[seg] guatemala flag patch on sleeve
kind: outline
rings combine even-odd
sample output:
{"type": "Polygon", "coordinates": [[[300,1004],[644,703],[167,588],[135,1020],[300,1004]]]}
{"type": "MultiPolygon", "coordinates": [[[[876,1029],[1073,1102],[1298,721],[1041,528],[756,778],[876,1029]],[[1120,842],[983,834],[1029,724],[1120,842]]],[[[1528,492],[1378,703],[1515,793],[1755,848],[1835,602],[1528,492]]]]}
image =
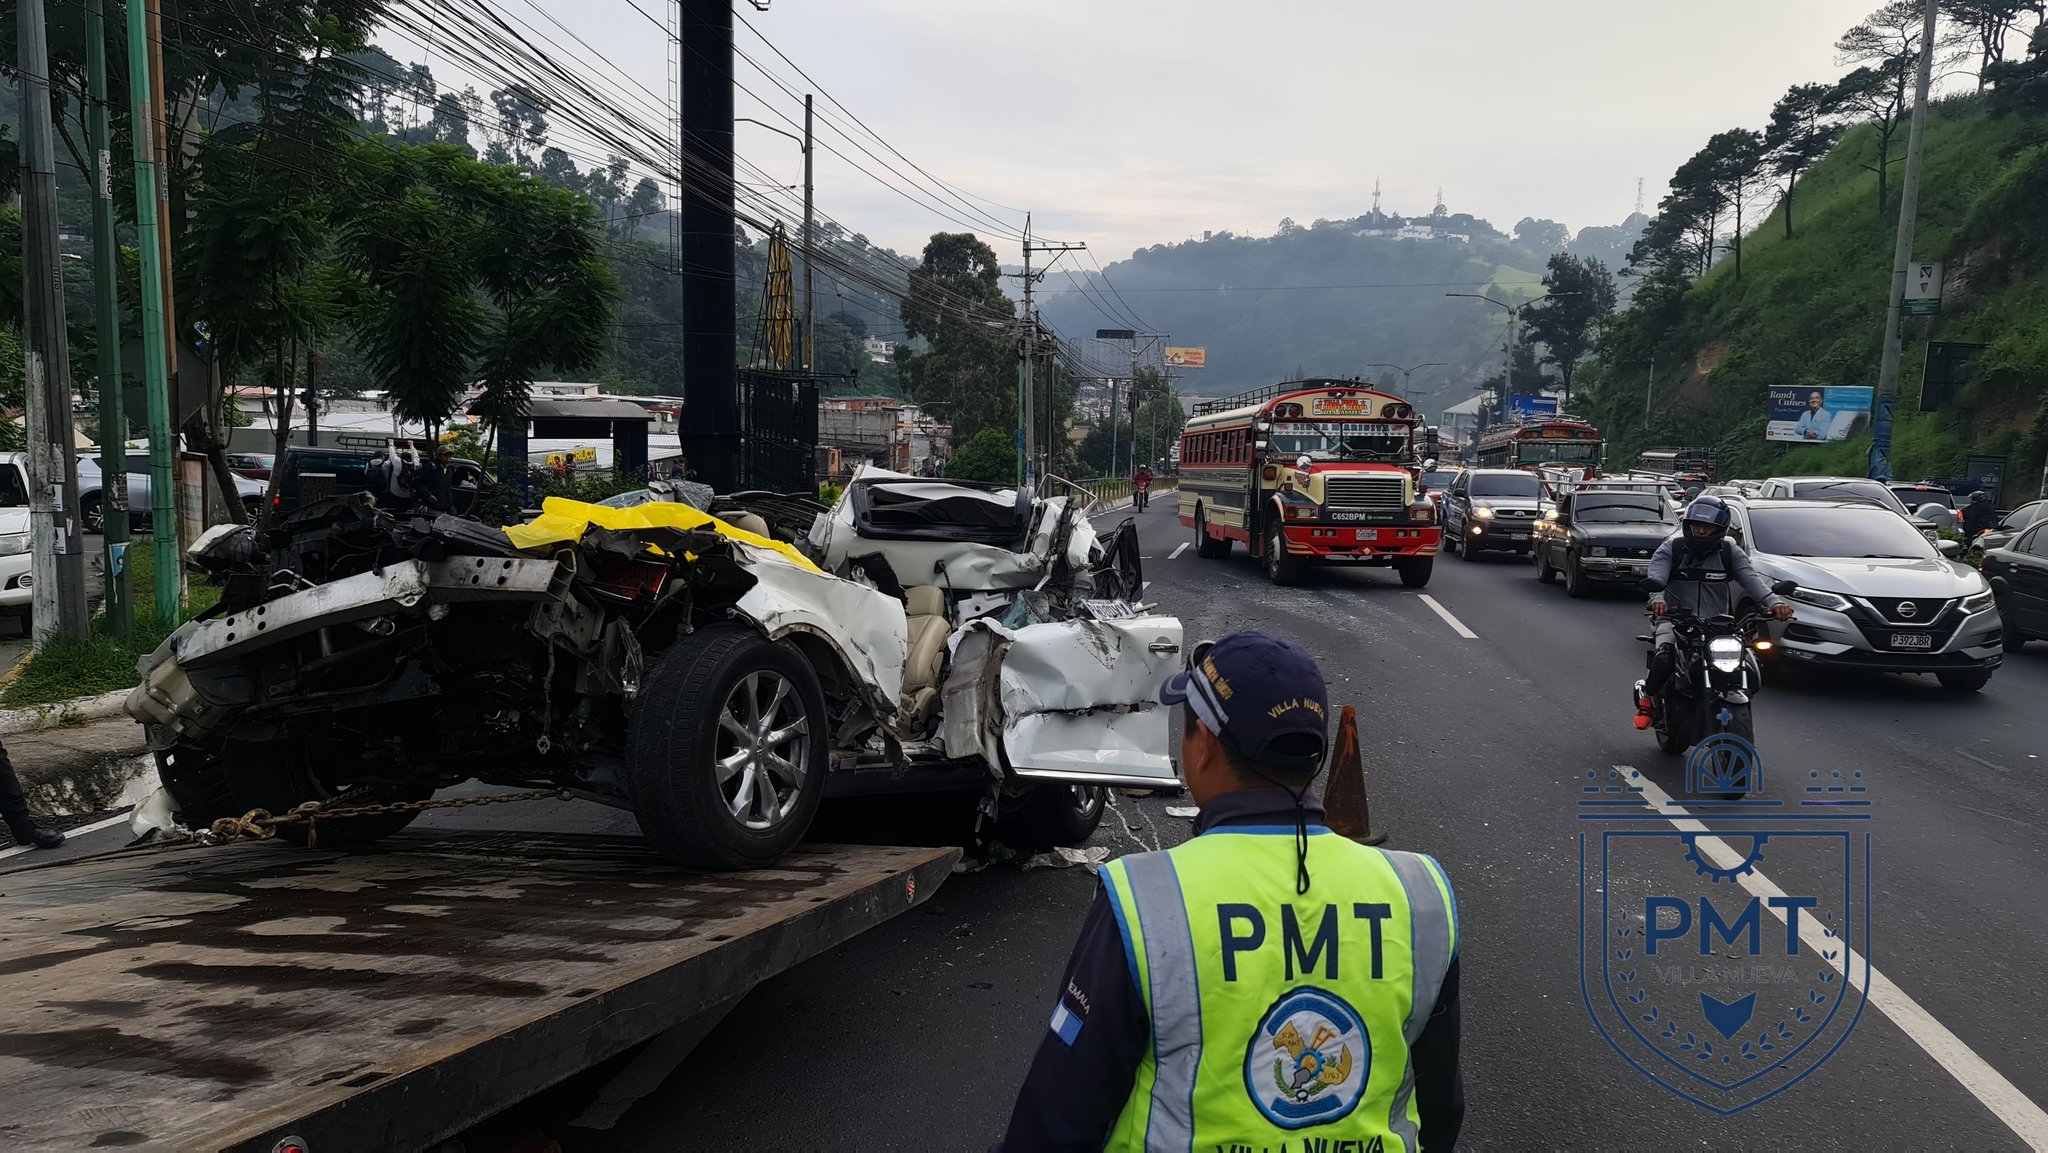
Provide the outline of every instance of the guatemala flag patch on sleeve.
{"type": "Polygon", "coordinates": [[[1070,1047],[1075,1044],[1084,1022],[1082,1017],[1072,1012],[1063,1001],[1057,1004],[1050,1021],[1050,1029],[1062,1042],[1070,1047]]]}

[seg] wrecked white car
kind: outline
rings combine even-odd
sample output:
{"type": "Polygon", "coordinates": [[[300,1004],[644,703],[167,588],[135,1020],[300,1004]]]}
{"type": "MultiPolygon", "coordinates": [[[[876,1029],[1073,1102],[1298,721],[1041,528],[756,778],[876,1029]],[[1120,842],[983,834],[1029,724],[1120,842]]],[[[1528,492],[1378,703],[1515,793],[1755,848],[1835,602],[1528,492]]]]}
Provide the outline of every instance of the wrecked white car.
{"type": "MultiPolygon", "coordinates": [[[[954,790],[978,792],[1015,839],[1075,845],[1094,831],[1110,786],[1173,786],[1167,715],[1153,694],[1179,663],[1182,624],[1135,604],[1142,584],[1132,526],[1099,540],[1083,508],[1086,499],[869,472],[856,478],[832,510],[804,498],[752,492],[719,498],[713,514],[659,499],[620,509],[550,499],[538,520],[503,531],[452,517],[398,519],[357,497],[318,502],[284,517],[270,531],[219,530],[193,545],[190,562],[226,586],[219,608],[181,628],[144,662],[127,710],[147,727],[165,791],[188,827],[258,808],[281,814],[311,800],[335,809],[418,800],[464,780],[559,789],[630,808],[654,847],[685,866],[730,870],[771,864],[800,840],[827,795],[954,790]]],[[[319,821],[321,845],[369,841],[403,828],[418,812],[399,809],[319,821]]]]}

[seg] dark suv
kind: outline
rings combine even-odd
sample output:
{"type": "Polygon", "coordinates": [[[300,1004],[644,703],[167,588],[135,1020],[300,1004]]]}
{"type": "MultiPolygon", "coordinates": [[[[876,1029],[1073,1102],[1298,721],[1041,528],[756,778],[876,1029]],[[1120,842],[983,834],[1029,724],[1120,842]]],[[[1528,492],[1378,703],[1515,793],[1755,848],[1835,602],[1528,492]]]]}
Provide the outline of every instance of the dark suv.
{"type": "Polygon", "coordinates": [[[1532,531],[1543,510],[1542,490],[1539,478],[1531,472],[1505,469],[1472,469],[1459,473],[1445,500],[1443,536],[1445,547],[1473,561],[1479,551],[1511,551],[1518,555],[1528,555],[1532,546],[1532,531]]]}

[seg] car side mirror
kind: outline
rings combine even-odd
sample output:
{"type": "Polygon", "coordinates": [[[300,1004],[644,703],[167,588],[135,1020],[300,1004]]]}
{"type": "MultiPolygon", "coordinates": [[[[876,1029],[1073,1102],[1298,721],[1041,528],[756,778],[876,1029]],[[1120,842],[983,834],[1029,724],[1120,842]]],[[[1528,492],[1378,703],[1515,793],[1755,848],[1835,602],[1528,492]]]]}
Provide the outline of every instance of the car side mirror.
{"type": "Polygon", "coordinates": [[[1773,583],[1771,590],[1776,596],[1788,596],[1799,589],[1797,583],[1791,580],[1780,580],[1773,583]]]}
{"type": "Polygon", "coordinates": [[[1964,550],[1961,542],[1945,538],[1938,541],[1936,547],[1943,556],[1952,558],[1960,554],[1964,550]]]}

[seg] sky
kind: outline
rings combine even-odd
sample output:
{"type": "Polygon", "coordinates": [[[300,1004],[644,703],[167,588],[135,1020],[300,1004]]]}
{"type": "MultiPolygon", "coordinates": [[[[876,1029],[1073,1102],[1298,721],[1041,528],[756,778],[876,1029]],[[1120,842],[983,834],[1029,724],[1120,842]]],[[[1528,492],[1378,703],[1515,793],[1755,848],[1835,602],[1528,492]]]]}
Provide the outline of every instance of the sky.
{"type": "MultiPolygon", "coordinates": [[[[1281,0],[1258,5],[1217,0],[775,0],[738,0],[735,45],[799,95],[791,97],[746,60],[736,60],[737,112],[797,132],[805,90],[873,156],[821,122],[815,174],[819,211],[876,243],[915,255],[931,233],[971,227],[1014,264],[1026,210],[1036,237],[1089,245],[1082,268],[1214,230],[1269,235],[1281,219],[1351,218],[1370,209],[1376,179],[1386,212],[1423,215],[1437,199],[1509,231],[1524,216],[1555,219],[1573,228],[1621,222],[1635,207],[1638,177],[1651,212],[1673,170],[1718,130],[1765,125],[1773,102],[1792,84],[1838,78],[1833,40],[1875,6],[1875,0],[1471,0],[1451,4],[1350,0],[1281,0]],[[888,145],[862,134],[856,116],[888,145]]],[[[591,0],[505,0],[499,10],[557,42],[608,84],[648,106],[670,83],[661,1],[591,0]]],[[[756,184],[798,184],[802,160],[795,140],[741,123],[736,146],[756,184]]],[[[496,87],[391,34],[378,39],[401,60],[427,59],[441,83],[496,87]]],[[[599,146],[561,140],[571,151],[597,155],[599,146]]]]}

